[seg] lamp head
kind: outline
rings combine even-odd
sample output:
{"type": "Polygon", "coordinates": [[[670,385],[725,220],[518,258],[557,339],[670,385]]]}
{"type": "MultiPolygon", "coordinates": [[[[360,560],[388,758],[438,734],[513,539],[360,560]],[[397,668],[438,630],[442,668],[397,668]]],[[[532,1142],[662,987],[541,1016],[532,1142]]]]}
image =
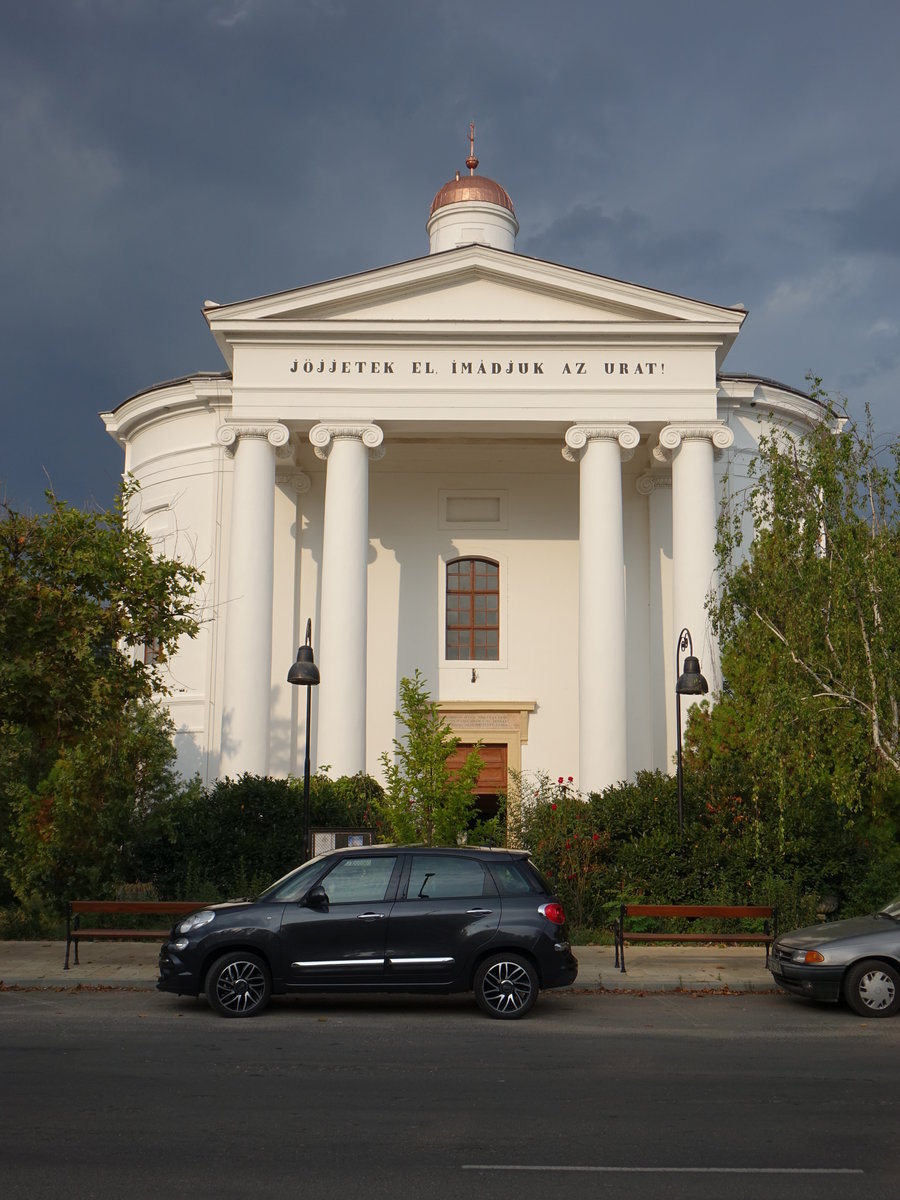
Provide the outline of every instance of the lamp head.
{"type": "Polygon", "coordinates": [[[682,673],[676,684],[676,693],[680,695],[706,695],[709,690],[707,682],[700,669],[699,658],[689,654],[684,660],[682,673]]]}
{"type": "Polygon", "coordinates": [[[299,647],[296,660],[292,665],[287,676],[287,681],[292,684],[309,687],[318,685],[320,681],[320,675],[319,670],[315,663],[312,647],[308,643],[299,647]]]}

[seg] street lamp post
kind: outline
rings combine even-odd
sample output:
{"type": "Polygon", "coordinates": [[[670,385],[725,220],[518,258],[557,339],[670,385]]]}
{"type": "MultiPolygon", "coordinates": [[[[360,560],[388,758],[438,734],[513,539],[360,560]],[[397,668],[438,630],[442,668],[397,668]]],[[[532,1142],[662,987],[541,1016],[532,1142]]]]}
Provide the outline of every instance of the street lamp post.
{"type": "Polygon", "coordinates": [[[701,672],[699,659],[693,655],[692,639],[689,629],[684,627],[679,634],[676,649],[676,717],[677,751],[676,762],[678,817],[679,832],[683,831],[683,765],[681,711],[681,695],[695,696],[707,694],[709,689],[706,680],[701,672]],[[681,655],[683,650],[688,650],[682,672],[681,655]]]}
{"type": "Polygon", "coordinates": [[[319,684],[320,680],[319,670],[315,663],[311,642],[311,619],[308,618],[304,645],[299,647],[296,660],[292,665],[286,679],[291,684],[306,687],[306,739],[304,769],[303,815],[303,840],[306,856],[310,857],[310,760],[311,688],[319,684]]]}

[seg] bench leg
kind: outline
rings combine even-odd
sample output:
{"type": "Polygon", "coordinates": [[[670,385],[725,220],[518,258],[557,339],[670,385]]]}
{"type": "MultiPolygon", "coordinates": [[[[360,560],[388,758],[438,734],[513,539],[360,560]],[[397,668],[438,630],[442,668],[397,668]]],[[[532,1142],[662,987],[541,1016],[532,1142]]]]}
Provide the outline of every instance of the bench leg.
{"type": "Polygon", "coordinates": [[[624,944],[623,929],[620,923],[616,923],[614,927],[615,955],[615,968],[620,970],[621,973],[626,973],[624,957],[624,944]]]}
{"type": "Polygon", "coordinates": [[[72,915],[70,902],[66,900],[66,949],[64,965],[64,970],[69,970],[69,963],[70,949],[72,941],[72,915]]]}

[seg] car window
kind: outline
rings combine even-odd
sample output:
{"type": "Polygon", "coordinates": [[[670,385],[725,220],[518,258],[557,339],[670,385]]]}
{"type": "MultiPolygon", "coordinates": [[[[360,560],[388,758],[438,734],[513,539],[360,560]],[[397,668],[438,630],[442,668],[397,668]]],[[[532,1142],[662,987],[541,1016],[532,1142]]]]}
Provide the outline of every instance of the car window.
{"type": "Polygon", "coordinates": [[[492,871],[501,895],[511,897],[535,894],[544,894],[545,889],[539,876],[527,861],[512,861],[506,862],[492,863],[492,871]]]}
{"type": "Polygon", "coordinates": [[[353,856],[341,860],[321,882],[330,904],[343,903],[380,902],[385,898],[397,857],[387,856],[359,857],[353,856]]]}
{"type": "MultiPolygon", "coordinates": [[[[486,877],[484,867],[475,859],[446,855],[417,855],[413,858],[407,890],[407,899],[428,899],[479,898],[486,894],[486,877]]],[[[491,894],[493,890],[487,883],[487,893],[491,894]]]]}
{"type": "Polygon", "coordinates": [[[323,870],[323,860],[321,857],[309,861],[274,883],[259,895],[258,899],[264,901],[277,901],[282,902],[300,899],[323,870]]]}

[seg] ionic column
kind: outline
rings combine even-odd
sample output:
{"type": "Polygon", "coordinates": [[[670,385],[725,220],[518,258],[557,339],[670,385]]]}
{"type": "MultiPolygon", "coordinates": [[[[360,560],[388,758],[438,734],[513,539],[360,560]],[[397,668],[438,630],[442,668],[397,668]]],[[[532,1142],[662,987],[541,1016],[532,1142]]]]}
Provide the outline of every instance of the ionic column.
{"type": "MultiPolygon", "coordinates": [[[[283,495],[282,504],[276,506],[276,545],[293,547],[293,555],[275,563],[276,581],[273,611],[275,638],[273,645],[275,667],[286,661],[290,664],[304,638],[307,617],[315,611],[313,585],[302,580],[301,573],[305,501],[312,487],[311,477],[291,464],[276,471],[276,501],[280,490],[283,495]],[[279,646],[279,640],[289,628],[289,637],[279,646]],[[309,602],[304,595],[304,589],[309,591],[309,602]]],[[[287,684],[286,672],[274,676],[278,694],[274,714],[276,718],[289,708],[290,739],[283,770],[294,776],[302,775],[306,740],[310,732],[305,726],[305,688],[287,684]]],[[[317,712],[317,688],[313,688],[312,711],[317,712]]],[[[273,761],[270,765],[275,773],[277,764],[273,761]]]]}
{"type": "Polygon", "coordinates": [[[649,521],[649,598],[647,644],[647,673],[649,681],[648,709],[651,764],[654,769],[668,770],[674,751],[674,742],[670,745],[670,730],[674,730],[674,711],[675,663],[669,646],[672,621],[671,585],[672,535],[672,481],[670,472],[661,470],[643,474],[635,481],[638,493],[647,498],[649,521]]]}
{"type": "Polygon", "coordinates": [[[627,778],[626,687],[626,625],[621,461],[631,457],[641,438],[637,430],[629,425],[572,426],[565,434],[564,458],[580,462],[579,547],[579,787],[585,791],[598,790],[627,778]]]}
{"type": "Polygon", "coordinates": [[[224,682],[219,777],[244,773],[267,775],[271,700],[275,461],[277,449],[288,446],[289,430],[278,422],[255,425],[227,424],[217,431],[217,441],[230,450],[234,457],[229,554],[228,591],[224,604],[225,624],[224,682]]]}
{"type": "Polygon", "coordinates": [[[673,564],[671,652],[674,659],[678,634],[683,627],[690,628],[694,651],[713,690],[719,686],[721,676],[717,646],[706,609],[707,597],[716,590],[716,524],[718,512],[714,470],[714,451],[727,449],[733,442],[733,432],[723,424],[667,425],[659,434],[660,447],[672,460],[672,550],[673,564]]]}
{"type": "Polygon", "coordinates": [[[320,673],[316,763],[329,766],[333,778],[366,770],[367,569],[369,545],[368,516],[368,464],[370,456],[379,454],[384,432],[376,425],[330,423],[315,425],[308,435],[317,455],[327,461],[322,562],[321,625],[317,655],[320,673]]]}

